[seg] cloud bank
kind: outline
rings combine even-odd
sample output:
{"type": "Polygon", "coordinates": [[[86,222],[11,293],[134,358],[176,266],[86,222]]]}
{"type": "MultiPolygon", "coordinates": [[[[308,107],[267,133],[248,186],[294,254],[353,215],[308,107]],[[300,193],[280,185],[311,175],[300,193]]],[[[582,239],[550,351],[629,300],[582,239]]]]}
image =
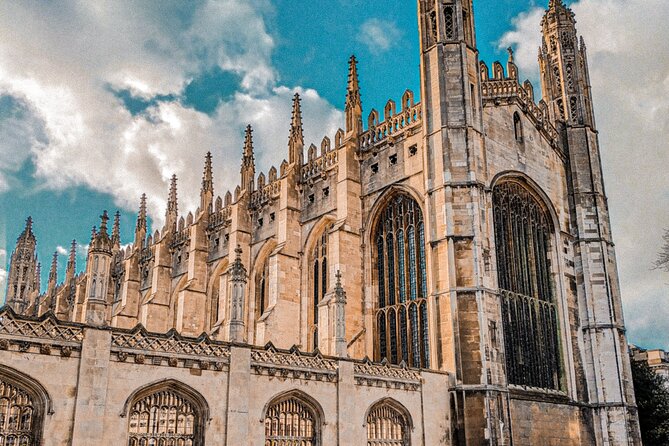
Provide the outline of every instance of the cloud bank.
{"type": "MultiPolygon", "coordinates": [[[[601,152],[614,236],[616,244],[626,320],[630,340],[644,346],[669,347],[669,275],[650,269],[660,245],[663,229],[669,226],[669,142],[669,26],[669,11],[664,0],[579,0],[570,5],[576,14],[578,30],[586,39],[597,122],[600,133],[601,152]]],[[[540,44],[539,23],[544,10],[534,8],[515,18],[513,29],[501,38],[500,47],[514,46],[522,76],[538,79],[537,50],[540,44]]]]}
{"type": "Polygon", "coordinates": [[[215,180],[219,195],[237,185],[244,127],[250,122],[255,130],[258,167],[263,170],[287,157],[286,147],[293,91],[302,93],[306,137],[316,142],[326,134],[333,136],[342,121],[342,114],[313,90],[279,84],[271,59],[274,43],[265,26],[262,11],[271,10],[270,0],[201,0],[187,4],[177,1],[163,1],[158,9],[151,3],[124,1],[105,3],[81,0],[65,4],[33,1],[0,3],[0,141],[0,192],[8,191],[17,180],[16,173],[28,159],[34,164],[40,185],[56,190],[79,185],[112,195],[120,207],[136,209],[142,191],[149,196],[149,213],[159,226],[163,219],[169,179],[174,172],[179,176],[180,210],[194,210],[197,203],[205,152],[214,153],[215,180]],[[239,82],[208,114],[191,105],[185,91],[191,82],[216,69],[230,75],[239,82]],[[147,104],[141,112],[132,112],[121,96],[147,104]]]}

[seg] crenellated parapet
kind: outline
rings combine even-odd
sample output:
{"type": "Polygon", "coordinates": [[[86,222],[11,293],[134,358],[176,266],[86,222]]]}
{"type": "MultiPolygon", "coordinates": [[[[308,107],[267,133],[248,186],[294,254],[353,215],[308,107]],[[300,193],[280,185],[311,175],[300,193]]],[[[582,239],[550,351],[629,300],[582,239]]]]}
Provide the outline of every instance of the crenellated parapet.
{"type": "Polygon", "coordinates": [[[481,80],[482,101],[484,106],[497,106],[516,103],[526,114],[535,126],[554,147],[559,147],[559,135],[550,118],[547,104],[542,100],[535,104],[534,87],[528,79],[521,85],[518,79],[518,70],[511,57],[506,71],[500,62],[493,63],[493,75],[491,79],[489,69],[486,63],[481,60],[479,69],[481,80]]]}
{"type": "Polygon", "coordinates": [[[419,128],[422,120],[422,107],[421,103],[414,103],[414,93],[407,89],[402,98],[401,108],[398,113],[396,104],[393,100],[389,100],[385,107],[383,121],[381,121],[379,112],[373,108],[368,117],[368,130],[364,132],[360,135],[360,151],[366,151],[390,137],[398,138],[407,131],[419,128]]]}
{"type": "Polygon", "coordinates": [[[312,182],[321,177],[325,178],[331,170],[337,166],[338,160],[337,149],[340,148],[343,135],[343,130],[339,129],[336,135],[334,148],[332,147],[330,138],[326,136],[322,141],[319,151],[315,145],[311,145],[307,153],[307,162],[302,166],[301,175],[301,180],[303,183],[312,182]]]}

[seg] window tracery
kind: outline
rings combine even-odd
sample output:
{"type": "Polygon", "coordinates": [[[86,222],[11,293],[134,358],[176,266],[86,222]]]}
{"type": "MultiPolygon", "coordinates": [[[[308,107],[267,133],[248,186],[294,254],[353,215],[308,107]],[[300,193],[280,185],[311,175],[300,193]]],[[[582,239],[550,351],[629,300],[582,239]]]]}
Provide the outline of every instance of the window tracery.
{"type": "Polygon", "coordinates": [[[367,446],[410,446],[410,425],[407,414],[385,401],[376,404],[369,412],[366,419],[367,435],[367,446]]]}
{"type": "Polygon", "coordinates": [[[558,330],[558,312],[553,291],[550,263],[552,225],[547,211],[526,187],[515,181],[507,181],[496,186],[493,191],[493,201],[498,277],[502,305],[503,327],[506,355],[507,377],[510,384],[559,390],[561,369],[558,330]]]}
{"type": "Polygon", "coordinates": [[[318,418],[316,413],[310,406],[296,396],[279,400],[269,406],[266,413],[264,422],[265,430],[265,446],[320,446],[319,439],[318,418]]]}
{"type": "Polygon", "coordinates": [[[142,396],[132,403],[129,413],[128,436],[128,446],[203,446],[202,437],[203,422],[201,415],[201,411],[196,402],[173,389],[165,388],[146,395],[142,396]]]}
{"type": "Polygon", "coordinates": [[[40,437],[41,415],[45,409],[38,407],[39,401],[25,389],[16,383],[10,382],[0,376],[0,445],[5,446],[35,446],[39,444],[40,437]]]}
{"type": "Polygon", "coordinates": [[[429,351],[427,313],[427,287],[425,261],[424,232],[422,213],[417,203],[407,195],[398,195],[390,200],[382,212],[374,234],[376,263],[378,283],[378,308],[376,313],[377,335],[377,359],[381,360],[385,358],[394,365],[404,361],[412,367],[429,367],[429,351]]]}

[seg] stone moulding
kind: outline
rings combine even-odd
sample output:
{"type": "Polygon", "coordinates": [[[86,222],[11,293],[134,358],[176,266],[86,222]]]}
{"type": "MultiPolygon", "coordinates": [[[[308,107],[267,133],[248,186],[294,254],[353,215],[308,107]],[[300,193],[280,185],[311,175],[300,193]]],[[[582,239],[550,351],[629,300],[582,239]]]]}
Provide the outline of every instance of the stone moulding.
{"type": "Polygon", "coordinates": [[[422,104],[418,103],[390,116],[383,122],[377,123],[370,119],[369,129],[360,135],[360,150],[367,151],[390,136],[398,137],[408,129],[412,128],[417,125],[422,121],[422,104]]]}
{"type": "Polygon", "coordinates": [[[363,385],[377,387],[384,387],[415,391],[420,389],[422,382],[421,372],[410,369],[404,365],[396,366],[392,366],[387,363],[376,364],[371,362],[368,358],[362,362],[354,364],[354,378],[357,385],[363,385]]]}
{"type": "Polygon", "coordinates": [[[287,378],[296,378],[331,382],[335,382],[338,377],[338,368],[337,361],[333,359],[324,358],[317,349],[314,353],[301,353],[297,347],[294,347],[288,351],[277,350],[271,343],[267,343],[264,350],[256,349],[252,350],[251,355],[251,367],[256,374],[282,377],[287,378]]]}
{"type": "Polygon", "coordinates": [[[143,327],[139,326],[131,331],[120,331],[116,330],[112,331],[111,348],[112,357],[121,362],[126,362],[131,355],[135,364],[165,365],[176,367],[180,365],[187,368],[193,368],[197,366],[202,370],[223,370],[230,360],[230,349],[229,345],[211,340],[205,333],[198,338],[189,338],[180,336],[174,329],[163,335],[147,332],[143,327]]]}
{"type": "Polygon", "coordinates": [[[5,307],[0,310],[0,335],[15,336],[21,338],[27,337],[60,341],[71,341],[79,343],[83,340],[83,326],[77,324],[65,323],[59,321],[50,311],[39,318],[32,318],[24,316],[18,317],[10,307],[5,307]]]}

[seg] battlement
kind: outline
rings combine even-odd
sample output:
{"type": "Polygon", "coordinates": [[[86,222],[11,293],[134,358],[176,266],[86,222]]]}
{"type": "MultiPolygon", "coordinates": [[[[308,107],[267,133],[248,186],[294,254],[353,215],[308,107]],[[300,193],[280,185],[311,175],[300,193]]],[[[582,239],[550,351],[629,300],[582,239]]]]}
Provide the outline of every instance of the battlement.
{"type": "Polygon", "coordinates": [[[301,182],[307,182],[321,176],[325,176],[327,172],[336,166],[338,161],[337,149],[341,146],[344,132],[340,128],[335,136],[335,144],[332,148],[331,141],[327,136],[323,138],[319,152],[316,146],[312,144],[308,150],[306,163],[301,167],[301,182]]]}
{"type": "Polygon", "coordinates": [[[547,104],[542,100],[537,104],[534,97],[534,87],[528,79],[521,85],[518,80],[518,72],[517,68],[511,59],[507,65],[508,76],[501,63],[497,61],[493,63],[493,77],[490,78],[489,68],[485,62],[481,61],[480,66],[481,85],[483,105],[497,106],[503,104],[516,103],[532,121],[536,127],[554,147],[559,147],[558,141],[559,135],[553,124],[551,123],[547,104]]]}
{"type": "Polygon", "coordinates": [[[414,102],[414,93],[410,90],[406,90],[402,98],[401,109],[398,114],[395,101],[389,100],[384,109],[384,118],[381,122],[380,116],[377,110],[373,109],[368,116],[368,130],[362,133],[359,138],[360,142],[360,150],[365,151],[370,149],[390,136],[398,137],[406,131],[419,125],[422,119],[422,104],[414,102]]]}

